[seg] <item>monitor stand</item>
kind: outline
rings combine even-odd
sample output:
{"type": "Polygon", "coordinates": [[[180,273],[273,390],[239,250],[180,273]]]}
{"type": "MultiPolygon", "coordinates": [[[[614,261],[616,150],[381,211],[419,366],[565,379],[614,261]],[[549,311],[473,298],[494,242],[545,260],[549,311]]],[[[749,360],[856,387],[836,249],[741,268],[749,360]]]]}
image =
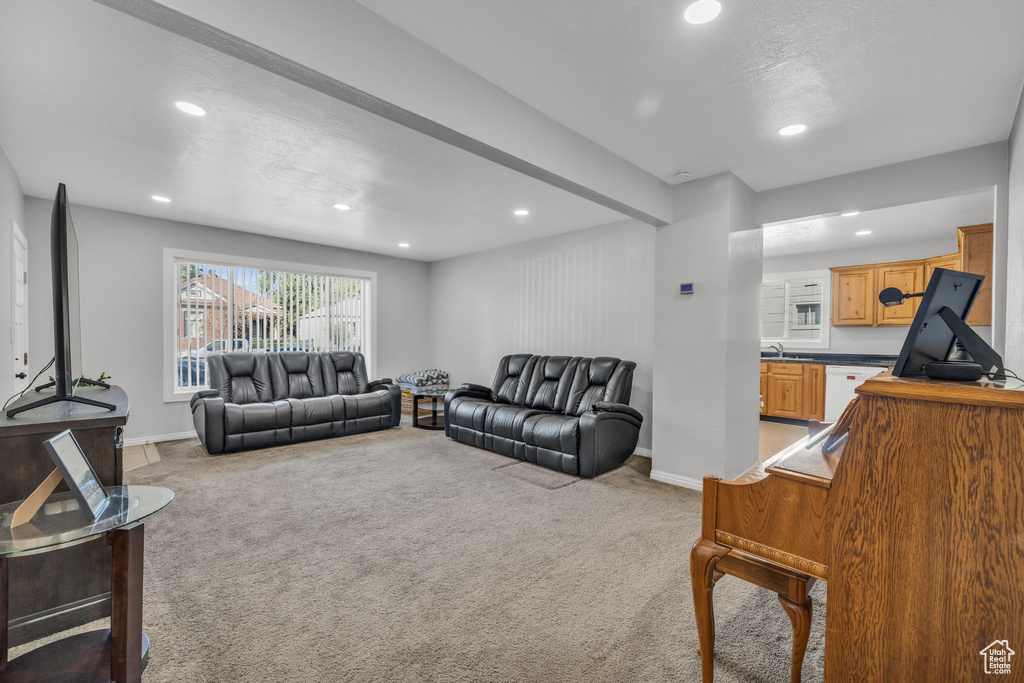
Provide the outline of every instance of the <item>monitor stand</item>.
{"type": "MultiPolygon", "coordinates": [[[[112,411],[117,410],[115,405],[100,401],[75,395],[69,396],[50,396],[31,403],[13,408],[7,411],[7,417],[12,417],[22,412],[39,407],[64,402],[72,402],[102,408],[112,411]]],[[[87,385],[110,389],[110,385],[100,382],[84,378],[80,378],[73,386],[87,385]]],[[[36,392],[55,386],[55,382],[50,382],[35,388],[36,392]]]]}
{"type": "Polygon", "coordinates": [[[984,374],[995,380],[1006,380],[1005,368],[1001,356],[987,343],[959,316],[948,307],[944,307],[939,311],[939,315],[958,339],[972,360],[981,366],[984,374]]]}

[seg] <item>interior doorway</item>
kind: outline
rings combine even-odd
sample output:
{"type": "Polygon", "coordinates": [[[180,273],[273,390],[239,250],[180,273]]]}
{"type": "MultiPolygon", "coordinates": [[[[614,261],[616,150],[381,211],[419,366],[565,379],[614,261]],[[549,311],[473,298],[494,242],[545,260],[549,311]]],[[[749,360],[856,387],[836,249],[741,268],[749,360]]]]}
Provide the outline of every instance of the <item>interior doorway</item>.
{"type": "Polygon", "coordinates": [[[28,343],[28,294],[27,290],[28,274],[28,246],[26,237],[16,222],[12,220],[11,227],[12,242],[11,295],[12,316],[13,384],[16,393],[26,389],[31,378],[27,375],[29,370],[28,343]]]}

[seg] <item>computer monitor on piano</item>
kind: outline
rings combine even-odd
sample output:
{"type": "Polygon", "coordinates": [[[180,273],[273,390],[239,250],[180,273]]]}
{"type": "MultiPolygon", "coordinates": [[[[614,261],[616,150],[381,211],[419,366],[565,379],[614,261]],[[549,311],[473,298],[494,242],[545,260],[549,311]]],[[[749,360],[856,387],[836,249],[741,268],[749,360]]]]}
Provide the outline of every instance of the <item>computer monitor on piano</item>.
{"type": "Polygon", "coordinates": [[[885,306],[899,305],[908,297],[923,297],[893,371],[895,377],[928,377],[944,379],[975,380],[986,374],[991,379],[1006,379],[1002,357],[965,322],[986,276],[940,268],[936,268],[924,293],[904,294],[895,288],[887,288],[880,293],[879,300],[885,306]],[[974,362],[948,361],[957,338],[974,362]]]}

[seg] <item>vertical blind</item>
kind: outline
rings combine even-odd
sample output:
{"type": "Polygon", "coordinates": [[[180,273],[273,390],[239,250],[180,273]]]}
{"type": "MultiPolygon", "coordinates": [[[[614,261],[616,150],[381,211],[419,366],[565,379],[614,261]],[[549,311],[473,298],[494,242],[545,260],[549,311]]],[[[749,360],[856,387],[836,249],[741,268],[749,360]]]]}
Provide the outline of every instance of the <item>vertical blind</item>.
{"type": "Polygon", "coordinates": [[[342,350],[367,352],[369,279],[309,274],[176,260],[174,268],[177,292],[175,338],[176,389],[192,390],[207,387],[206,358],[209,354],[230,351],[325,351],[342,350]]]}

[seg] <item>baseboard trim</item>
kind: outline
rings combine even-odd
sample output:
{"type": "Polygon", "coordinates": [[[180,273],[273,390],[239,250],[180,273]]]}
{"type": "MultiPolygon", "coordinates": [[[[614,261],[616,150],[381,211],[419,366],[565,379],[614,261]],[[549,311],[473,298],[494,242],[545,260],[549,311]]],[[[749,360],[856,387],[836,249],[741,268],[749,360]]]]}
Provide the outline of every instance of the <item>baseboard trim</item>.
{"type": "Polygon", "coordinates": [[[703,491],[703,481],[697,480],[657,470],[652,470],[650,474],[650,478],[661,482],[693,490],[699,491],[703,491]]]}
{"type": "Polygon", "coordinates": [[[154,443],[166,441],[171,441],[198,437],[194,430],[189,431],[145,437],[140,437],[128,439],[124,439],[123,443],[125,447],[143,445],[150,443],[154,443]]]}
{"type": "Polygon", "coordinates": [[[651,449],[643,448],[637,448],[634,450],[634,454],[644,457],[648,458],[652,458],[653,454],[651,449]]]}

